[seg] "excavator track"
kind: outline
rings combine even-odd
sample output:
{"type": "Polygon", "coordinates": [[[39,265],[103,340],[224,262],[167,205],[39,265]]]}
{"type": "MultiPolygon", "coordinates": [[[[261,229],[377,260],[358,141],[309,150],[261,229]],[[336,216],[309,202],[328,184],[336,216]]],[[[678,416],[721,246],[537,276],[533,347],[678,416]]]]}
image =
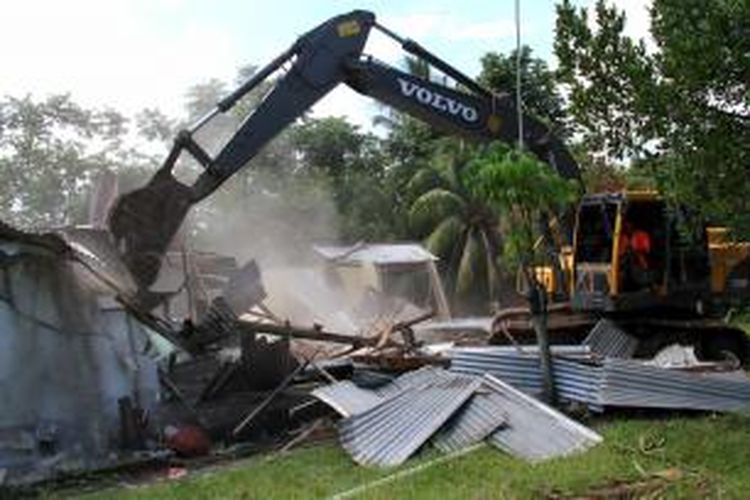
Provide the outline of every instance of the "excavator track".
{"type": "MultiPolygon", "coordinates": [[[[568,303],[552,304],[548,309],[547,328],[550,344],[578,344],[584,341],[595,325],[603,318],[609,319],[623,331],[639,340],[639,346],[635,353],[636,358],[649,359],[665,347],[674,344],[694,346],[697,357],[702,360],[719,361],[734,357],[744,366],[750,365],[750,338],[743,329],[716,318],[692,317],[683,318],[664,315],[655,312],[623,315],[607,315],[600,313],[574,311],[568,303]]],[[[490,343],[497,344],[532,344],[536,342],[536,335],[531,325],[531,314],[528,308],[521,307],[502,310],[494,318],[490,343]]]]}

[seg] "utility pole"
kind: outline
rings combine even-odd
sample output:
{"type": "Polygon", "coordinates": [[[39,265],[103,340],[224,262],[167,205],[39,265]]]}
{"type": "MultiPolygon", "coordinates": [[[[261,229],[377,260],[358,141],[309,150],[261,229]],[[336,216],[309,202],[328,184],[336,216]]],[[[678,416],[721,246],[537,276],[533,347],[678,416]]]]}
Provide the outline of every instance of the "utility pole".
{"type": "Polygon", "coordinates": [[[524,146],[523,137],[523,115],[522,104],[521,81],[521,38],[520,15],[520,0],[515,0],[515,12],[516,34],[516,100],[518,131],[518,147],[519,151],[522,151],[524,146]]]}
{"type": "MultiPolygon", "coordinates": [[[[543,390],[543,399],[550,404],[556,404],[556,396],[554,384],[554,373],[547,324],[548,317],[547,308],[547,291],[536,277],[533,262],[525,268],[527,280],[529,284],[529,302],[532,326],[535,332],[539,348],[540,366],[542,372],[543,390]]],[[[521,87],[522,81],[521,77],[522,65],[521,42],[520,0],[515,0],[516,46],[516,100],[518,131],[518,150],[520,155],[524,149],[523,130],[523,107],[521,87]]],[[[533,249],[529,250],[533,255],[533,249]]]]}

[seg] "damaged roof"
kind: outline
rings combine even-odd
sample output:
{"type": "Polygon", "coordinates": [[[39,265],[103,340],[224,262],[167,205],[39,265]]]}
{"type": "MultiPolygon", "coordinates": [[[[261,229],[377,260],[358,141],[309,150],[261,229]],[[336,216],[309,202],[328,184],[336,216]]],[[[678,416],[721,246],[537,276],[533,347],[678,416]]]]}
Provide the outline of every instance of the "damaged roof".
{"type": "Polygon", "coordinates": [[[351,264],[372,263],[377,265],[419,263],[439,260],[436,256],[425,249],[422,245],[415,243],[383,244],[384,243],[372,244],[358,243],[351,246],[313,245],[313,250],[325,260],[351,264]]]}

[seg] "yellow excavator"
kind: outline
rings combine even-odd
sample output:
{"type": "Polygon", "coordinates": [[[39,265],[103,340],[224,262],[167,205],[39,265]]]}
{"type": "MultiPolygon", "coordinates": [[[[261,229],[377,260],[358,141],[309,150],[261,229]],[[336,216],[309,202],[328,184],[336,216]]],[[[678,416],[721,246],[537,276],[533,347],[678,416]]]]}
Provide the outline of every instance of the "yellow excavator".
{"type": "MultiPolygon", "coordinates": [[[[550,306],[549,327],[551,341],[558,342],[580,341],[600,319],[607,318],[621,329],[641,340],[641,355],[648,356],[671,342],[694,345],[699,356],[708,359],[723,358],[729,353],[742,361],[747,360],[745,331],[726,322],[726,315],[732,306],[740,304],[750,294],[750,243],[733,240],[726,228],[702,224],[686,208],[673,206],[654,190],[625,191],[584,195],[578,206],[572,245],[562,246],[556,266],[547,265],[535,268],[536,278],[551,296],[561,298],[550,306]]],[[[508,310],[499,312],[495,322],[496,338],[503,339],[510,335],[521,337],[530,333],[525,310],[508,310]]],[[[520,289],[526,286],[521,280],[520,289]]]]}
{"type": "MultiPolygon", "coordinates": [[[[277,134],[307,112],[320,99],[342,84],[424,121],[441,130],[478,142],[515,141],[518,128],[517,104],[509,93],[491,93],[466,75],[410,39],[402,37],[377,22],[374,13],[357,10],[330,19],[303,35],[290,47],[217,104],[215,108],[175,138],[174,145],[164,163],[147,185],[120,198],[109,216],[109,228],[124,261],[139,286],[140,304],[148,303],[148,289],[156,279],[164,253],[191,207],[210,195],[250,161],[277,134]],[[216,155],[212,155],[195,140],[195,133],[220,114],[231,111],[240,99],[274,75],[278,75],[271,89],[216,155]],[[455,86],[408,74],[363,53],[370,31],[377,30],[400,45],[404,51],[423,60],[455,81],[455,86]],[[205,169],[192,184],[182,184],[172,173],[183,153],[190,156],[205,169]]],[[[710,355],[727,350],[744,359],[744,334],[717,319],[718,306],[740,289],[745,290],[748,276],[747,245],[733,245],[720,229],[700,230],[688,235],[680,213],[654,193],[625,193],[586,195],[579,207],[574,231],[567,217],[561,218],[563,241],[571,244],[561,252],[561,263],[555,270],[539,268],[550,291],[563,292],[570,300],[552,306],[555,311],[567,309],[569,314],[556,314],[550,324],[555,333],[580,333],[604,315],[613,319],[635,334],[656,344],[684,335],[701,344],[710,355]]],[[[580,169],[569,151],[541,120],[524,113],[524,147],[551,166],[560,176],[581,182],[580,169]]],[[[512,315],[501,313],[496,324],[504,326],[512,315]]],[[[552,335],[557,341],[565,336],[552,335]]]]}

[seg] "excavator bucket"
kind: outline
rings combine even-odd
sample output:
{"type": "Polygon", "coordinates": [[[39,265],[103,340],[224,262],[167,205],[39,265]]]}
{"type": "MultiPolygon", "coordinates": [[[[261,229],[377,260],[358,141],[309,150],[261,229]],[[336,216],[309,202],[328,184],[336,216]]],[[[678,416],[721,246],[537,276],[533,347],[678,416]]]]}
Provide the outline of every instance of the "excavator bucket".
{"type": "Polygon", "coordinates": [[[140,290],[146,290],[157,280],[162,258],[175,234],[179,229],[193,202],[193,192],[191,188],[177,181],[168,170],[162,169],[154,175],[147,185],[119,197],[109,215],[109,228],[121,253],[124,262],[132,274],[140,290]]]}

